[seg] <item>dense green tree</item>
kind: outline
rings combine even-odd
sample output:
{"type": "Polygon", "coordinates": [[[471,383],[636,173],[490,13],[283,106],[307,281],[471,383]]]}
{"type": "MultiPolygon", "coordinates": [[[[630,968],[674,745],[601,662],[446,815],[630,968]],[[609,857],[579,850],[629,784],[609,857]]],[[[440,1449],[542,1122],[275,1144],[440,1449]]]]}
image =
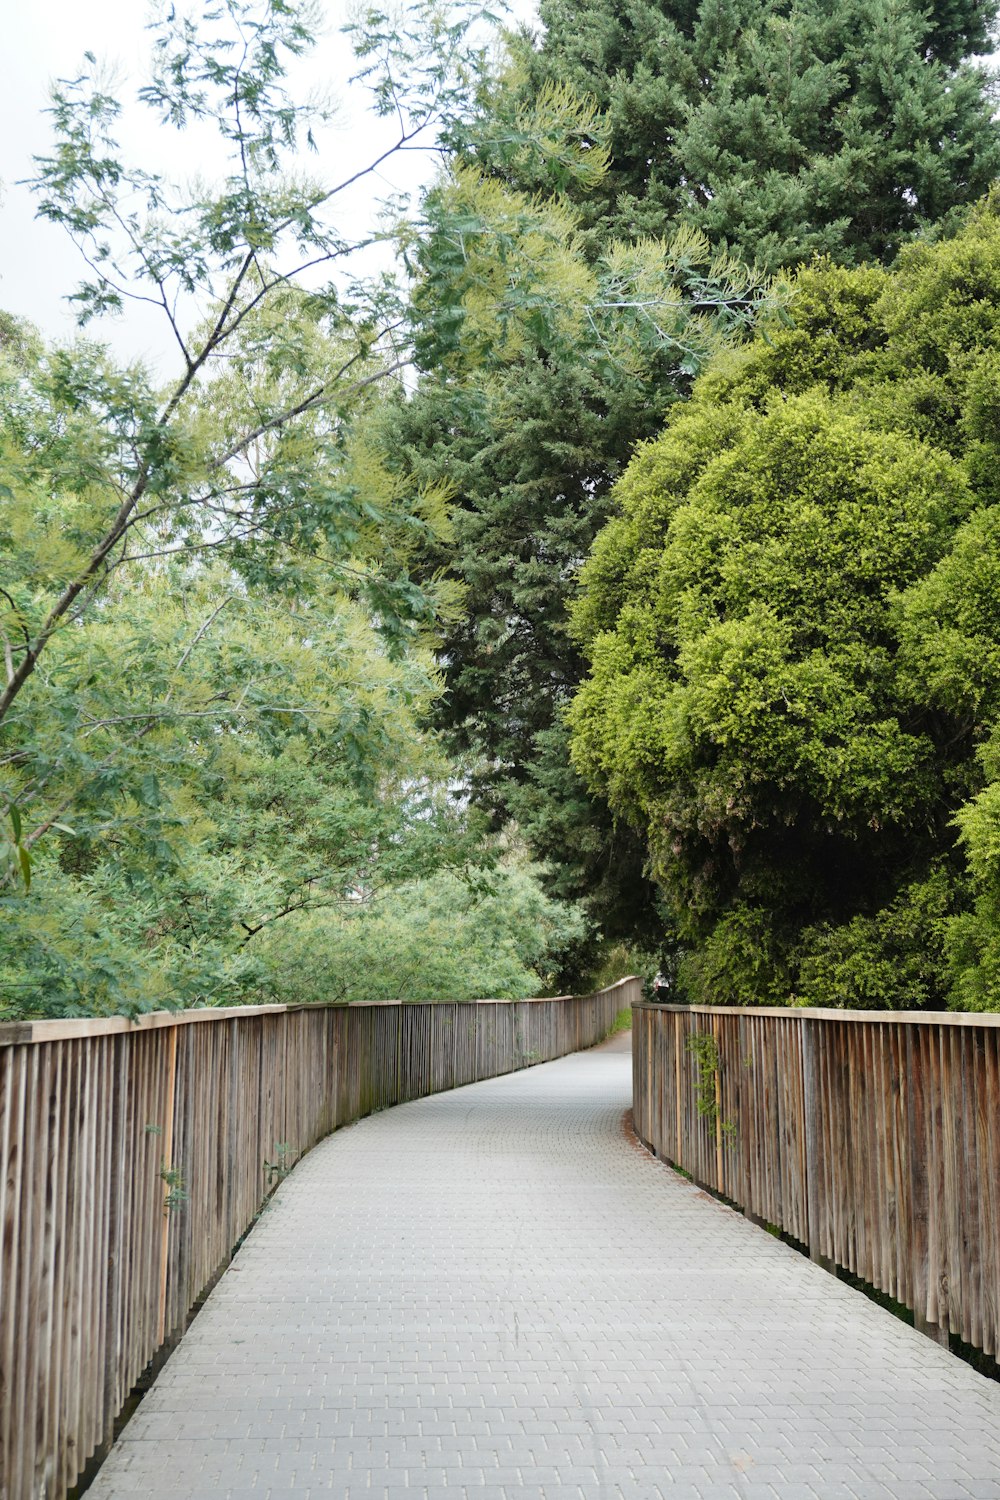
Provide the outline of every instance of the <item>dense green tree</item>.
{"type": "Polygon", "coordinates": [[[480,998],[516,999],[549,991],[570,953],[586,939],[586,925],[581,909],[545,895],[538,873],[518,850],[507,850],[494,869],[471,876],[468,872],[439,871],[420,880],[388,886],[368,900],[298,917],[260,950],[267,993],[282,999],[470,1000],[480,998]]]}
{"type": "MultiPolygon", "coordinates": [[[[406,974],[438,944],[452,956],[428,967],[426,983],[501,986],[505,995],[544,987],[551,959],[584,933],[581,913],[540,893],[534,873],[523,866],[495,881],[489,872],[498,854],[462,795],[462,774],[423,727],[439,684],[429,642],[411,630],[387,649],[384,624],[370,613],[370,554],[404,560],[407,533],[440,523],[426,494],[419,516],[372,456],[357,412],[350,437],[331,472],[318,444],[311,455],[311,483],[358,492],[372,510],[352,552],[329,556],[295,536],[263,553],[178,547],[156,529],[132,528],[148,547],[106,577],[99,601],[55,633],[6,720],[0,764],[0,796],[7,811],[0,847],[0,1010],[4,1017],[108,1013],[290,995],[305,976],[304,931],[317,946],[309,984],[295,998],[338,999],[374,993],[371,964],[350,967],[394,932],[406,974]],[[437,914],[418,943],[417,914],[423,891],[437,914]]],[[[0,380],[0,533],[6,578],[0,641],[9,675],[23,625],[79,561],[79,534],[103,492],[103,416],[67,400],[61,371],[107,370],[105,356],[85,344],[48,353],[30,331],[12,324],[0,380]]],[[[238,406],[230,381],[252,390],[266,375],[247,360],[205,392],[203,420],[220,433],[238,406]]]]}
{"type": "Polygon", "coordinates": [[[817,266],[799,275],[795,328],[777,331],[708,372],[659,438],[640,451],[617,488],[620,515],[601,533],[585,571],[575,620],[592,669],[572,708],[576,764],[621,814],[642,828],[686,951],[685,976],[691,994],[747,1004],[801,997],[822,1003],[907,1006],[977,999],[990,987],[988,921],[996,900],[996,815],[994,729],[1000,708],[995,395],[1000,336],[1000,219],[987,202],[956,239],[907,251],[895,272],[817,266]]]}
{"type": "Polygon", "coordinates": [[[992,117],[994,96],[986,71],[966,59],[989,51],[996,7],[973,0],[929,4],[880,0],[680,0],[585,0],[542,0],[539,12],[544,31],[538,48],[522,45],[518,54],[530,88],[556,77],[596,96],[611,156],[610,169],[583,209],[599,243],[606,235],[660,234],[665,223],[688,221],[744,258],[777,270],[819,250],[847,262],[889,259],[909,235],[983,193],[1000,167],[1000,140],[992,117]]]}
{"type": "Polygon", "coordinates": [[[596,529],[606,516],[610,483],[627,458],[632,438],[664,415],[667,392],[642,414],[650,395],[645,381],[626,375],[609,387],[598,373],[574,363],[538,359],[480,392],[428,382],[415,398],[392,411],[384,441],[387,456],[427,482],[447,477],[456,498],[454,545],[431,553],[432,564],[457,576],[465,589],[465,608],[445,631],[442,658],[448,688],[437,714],[455,751],[480,758],[473,794],[500,827],[512,816],[548,868],[559,894],[587,898],[602,928],[611,935],[662,926],[655,908],[655,892],[643,874],[645,852],[630,827],[615,823],[569,763],[566,732],[559,715],[582,675],[581,661],[566,631],[566,607],[574,570],[586,555],[596,529]]]}
{"type": "MultiPolygon", "coordinates": [[[[91,273],[75,295],[81,322],[146,301],[160,308],[175,338],[179,370],[162,381],[141,367],[121,368],[94,342],[50,349],[14,319],[0,319],[0,999],[8,1014],[72,1013],[212,1001],[252,992],[261,981],[260,940],[296,914],[369,898],[384,886],[493,858],[460,797],[461,775],[422,728],[438,684],[422,634],[448,592],[409,577],[414,550],[447,535],[441,490],[390,475],[366,435],[373,407],[407,359],[400,297],[385,280],[345,291],[352,257],[366,243],[337,230],[341,186],[302,175],[294,153],[322,120],[289,93],[285,66],[312,43],[309,6],[227,0],[202,28],[166,4],[156,17],[153,73],[141,96],[168,129],[214,121],[227,163],[220,181],[184,188],[131,162],[116,138],[120,109],[94,61],[53,93],[54,150],[38,164],[39,210],[77,239],[91,273]]],[[[462,110],[483,63],[467,32],[477,10],[415,1],[393,19],[371,10],[356,35],[365,78],[400,129],[394,150],[434,134],[442,119],[462,110]]],[[[525,201],[514,204],[518,232],[535,227],[556,262],[565,250],[561,226],[525,201]]],[[[508,230],[477,200],[475,274],[490,280],[490,249],[508,230]]],[[[441,218],[470,211],[459,181],[440,194],[441,218]]]]}
{"type": "Polygon", "coordinates": [[[0,887],[0,1004],[7,1015],[97,1013],[227,1001],[256,993],[261,983],[260,945],[296,913],[342,906],[395,882],[483,858],[477,831],[448,790],[454,772],[418,724],[436,687],[426,650],[387,655],[365,611],[335,587],[324,570],[300,571],[294,608],[281,592],[247,588],[226,566],[192,568],[150,567],[106,590],[101,608],[58,637],[13,716],[20,748],[0,763],[0,790],[13,810],[5,843],[13,862],[26,855],[30,880],[7,878],[0,887]]]}
{"type": "MultiPolygon", "coordinates": [[[[578,251],[599,267],[613,241],[650,243],[687,224],[751,262],[775,270],[822,250],[840,261],[890,258],[907,235],[979,195],[1000,166],[1000,148],[986,76],[961,60],[986,47],[993,10],[978,4],[921,5],[870,0],[749,5],[743,0],[566,4],[543,0],[541,40],[515,39],[510,72],[482,94],[479,116],[455,124],[449,136],[453,160],[512,191],[551,193],[554,181],[574,218],[578,251]],[[573,121],[572,138],[607,153],[606,169],[583,177],[557,171],[559,153],[528,148],[544,132],[528,126],[531,102],[568,83],[597,107],[573,121]]],[[[581,661],[567,629],[567,604],[580,563],[610,512],[609,491],[637,443],[656,433],[706,351],[666,340],[654,358],[594,361],[584,331],[576,343],[538,336],[485,375],[483,356],[439,358],[437,308],[453,308],[454,283],[440,284],[435,263],[424,263],[415,310],[429,337],[416,343],[426,372],[414,399],[399,407],[384,441],[392,462],[427,481],[448,479],[456,501],[454,550],[433,556],[467,586],[465,613],[446,634],[443,658],[449,688],[439,718],[456,744],[486,757],[476,796],[498,821],[514,815],[566,892],[587,893],[607,931],[662,927],[639,844],[570,766],[560,711],[582,676],[581,661]]],[[[709,315],[714,299],[680,275],[679,286],[709,315]]]]}

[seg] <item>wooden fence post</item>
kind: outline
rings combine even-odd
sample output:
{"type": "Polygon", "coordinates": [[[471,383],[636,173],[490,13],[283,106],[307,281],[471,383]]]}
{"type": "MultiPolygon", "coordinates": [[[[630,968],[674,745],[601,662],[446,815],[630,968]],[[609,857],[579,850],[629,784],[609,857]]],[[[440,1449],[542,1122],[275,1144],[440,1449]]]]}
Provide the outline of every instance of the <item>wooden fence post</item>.
{"type": "MultiPolygon", "coordinates": [[[[166,1099],[166,1112],[163,1130],[163,1152],[161,1174],[169,1173],[172,1169],[176,1081],[177,1025],[169,1030],[166,1099]]],[[[163,1343],[165,1335],[170,1225],[170,1212],[166,1198],[167,1182],[164,1176],[163,1183],[165,1192],[161,1236],[160,1278],[157,1330],[158,1345],[163,1343]]]]}
{"type": "Polygon", "coordinates": [[[115,1420],[118,1414],[117,1388],[120,1353],[118,1334],[121,1312],[122,1274],[121,1241],[123,1225],[123,1197],[126,1190],[124,1167],[126,1151],[125,1132],[125,1100],[128,1084],[128,1063],[123,1036],[115,1036],[112,1042],[113,1051],[112,1082],[110,1105],[109,1191],[105,1323],[106,1328],[103,1379],[101,1456],[109,1451],[113,1440],[115,1420]]]}
{"type": "Polygon", "coordinates": [[[816,1032],[823,1022],[800,1016],[805,1123],[805,1159],[808,1247],[810,1259],[835,1274],[835,1263],[821,1248],[826,1239],[826,1220],[820,1185],[824,1162],[823,1144],[824,1136],[823,1105],[819,1080],[819,1052],[822,1042],[816,1032]]]}

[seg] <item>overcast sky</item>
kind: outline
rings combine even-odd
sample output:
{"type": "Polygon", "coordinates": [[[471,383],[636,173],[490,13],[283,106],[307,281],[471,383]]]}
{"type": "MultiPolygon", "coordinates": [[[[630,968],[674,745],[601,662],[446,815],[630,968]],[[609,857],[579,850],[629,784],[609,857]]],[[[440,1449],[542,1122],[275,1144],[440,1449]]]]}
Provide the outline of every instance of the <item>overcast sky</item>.
{"type": "MultiPolygon", "coordinates": [[[[144,28],[150,10],[143,0],[98,0],[97,4],[81,5],[78,0],[36,0],[31,4],[5,6],[5,84],[0,96],[0,307],[33,320],[49,337],[68,337],[73,331],[72,315],[64,299],[85,269],[74,247],[60,228],[35,219],[32,195],[17,182],[32,173],[32,155],[49,151],[52,137],[45,111],[51,80],[76,75],[86,49],[111,63],[119,80],[123,105],[122,135],[144,166],[154,165],[181,180],[200,168],[212,143],[161,129],[149,111],[131,103],[145,75],[150,40],[144,28]]],[[[369,114],[363,87],[346,83],[355,65],[347,39],[339,33],[350,8],[349,0],[323,0],[327,24],[303,81],[330,89],[340,104],[337,121],[327,132],[320,158],[309,169],[340,181],[391,143],[391,125],[369,114]]],[[[344,203],[339,228],[362,235],[375,217],[378,200],[397,190],[412,190],[433,171],[432,156],[424,153],[397,157],[344,203]]],[[[173,351],[154,311],[130,310],[127,321],[104,322],[99,331],[125,357],[144,355],[159,364],[173,351]]],[[[535,13],[534,0],[513,0],[509,9],[516,20],[531,20],[535,13]]]]}

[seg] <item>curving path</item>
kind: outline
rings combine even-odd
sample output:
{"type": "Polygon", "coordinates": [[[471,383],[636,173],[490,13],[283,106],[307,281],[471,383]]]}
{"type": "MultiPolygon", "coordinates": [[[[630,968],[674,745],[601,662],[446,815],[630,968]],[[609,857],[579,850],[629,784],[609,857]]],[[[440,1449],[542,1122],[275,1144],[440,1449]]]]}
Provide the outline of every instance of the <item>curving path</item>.
{"type": "Polygon", "coordinates": [[[329,1137],[282,1186],[118,1442],[90,1492],[88,1500],[252,1500],[320,1496],[352,1500],[655,1500],[1000,1500],[1000,1388],[631,1145],[621,1124],[631,1091],[627,1036],[595,1050],[386,1111],[329,1137]]]}

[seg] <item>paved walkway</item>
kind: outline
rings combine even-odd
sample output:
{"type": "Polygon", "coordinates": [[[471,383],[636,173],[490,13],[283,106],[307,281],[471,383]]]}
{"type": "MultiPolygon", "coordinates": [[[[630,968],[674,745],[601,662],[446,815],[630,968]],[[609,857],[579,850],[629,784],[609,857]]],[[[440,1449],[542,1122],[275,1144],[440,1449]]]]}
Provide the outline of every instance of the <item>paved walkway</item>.
{"type": "Polygon", "coordinates": [[[1000,1500],[1000,1385],[987,1380],[631,1145],[621,1127],[631,1088],[626,1038],[596,1050],[384,1112],[332,1136],[307,1157],[284,1184],[136,1414],[100,1474],[87,1500],[259,1500],[321,1496],[352,1500],[776,1500],[1000,1500]]]}

